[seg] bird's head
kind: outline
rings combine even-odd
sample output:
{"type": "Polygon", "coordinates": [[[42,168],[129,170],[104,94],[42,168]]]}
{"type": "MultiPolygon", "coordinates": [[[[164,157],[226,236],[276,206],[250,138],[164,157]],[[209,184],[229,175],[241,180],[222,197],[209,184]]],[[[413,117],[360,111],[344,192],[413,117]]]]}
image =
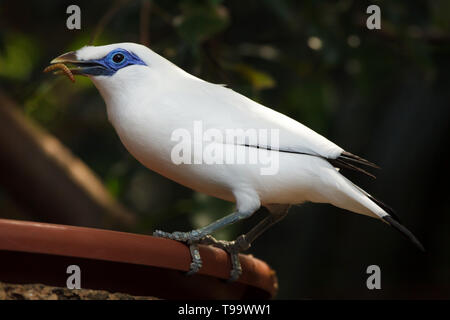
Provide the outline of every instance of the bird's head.
{"type": "Polygon", "coordinates": [[[75,75],[81,75],[88,76],[98,88],[104,97],[131,90],[137,87],[152,85],[157,86],[158,82],[166,77],[178,68],[170,62],[143,45],[132,43],[119,43],[102,46],[86,46],[76,51],[69,52],[59,56],[51,61],[51,64],[57,64],[61,63],[69,66],[70,71],[75,75]]]}

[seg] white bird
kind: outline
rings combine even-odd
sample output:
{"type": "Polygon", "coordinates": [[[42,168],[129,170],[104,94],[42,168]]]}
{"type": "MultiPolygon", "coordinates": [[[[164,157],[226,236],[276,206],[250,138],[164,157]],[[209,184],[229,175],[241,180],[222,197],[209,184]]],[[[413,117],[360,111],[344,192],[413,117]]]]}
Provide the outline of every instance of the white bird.
{"type": "MultiPolygon", "coordinates": [[[[155,231],[154,235],[186,242],[190,247],[192,258],[190,274],[195,273],[202,266],[197,244],[202,243],[215,245],[228,251],[232,261],[231,280],[237,279],[241,273],[238,253],[247,249],[260,234],[284,217],[291,205],[308,202],[327,203],[357,213],[380,219],[400,231],[422,250],[422,246],[412,233],[399,223],[391,209],[348,180],[339,172],[339,168],[353,169],[371,175],[356,165],[377,166],[348,152],[302,124],[282,114],[264,106],[222,85],[212,84],[189,74],[143,45],[132,43],[119,43],[102,46],[88,46],[55,58],[51,63],[69,63],[75,66],[71,68],[72,73],[88,76],[98,89],[106,103],[108,117],[128,151],[146,167],[168,178],[197,191],[219,198],[236,203],[236,211],[209,225],[189,232],[169,232],[155,231]],[[175,133],[181,129],[195,136],[196,124],[201,124],[203,132],[214,132],[212,139],[192,139],[193,148],[222,147],[225,156],[233,152],[241,156],[255,150],[260,158],[264,154],[279,164],[271,174],[262,174],[262,169],[268,166],[260,161],[256,163],[206,163],[201,155],[194,153],[193,163],[180,163],[173,160],[174,150],[180,147],[180,142],[175,133]],[[247,233],[230,242],[215,240],[210,234],[216,230],[250,216],[262,206],[266,207],[271,214],[247,233]],[[253,140],[245,135],[246,130],[277,133],[271,141],[263,139],[253,140]],[[237,139],[230,141],[224,138],[231,129],[239,133],[237,139]]],[[[190,156],[185,149],[180,156],[190,156]]]]}

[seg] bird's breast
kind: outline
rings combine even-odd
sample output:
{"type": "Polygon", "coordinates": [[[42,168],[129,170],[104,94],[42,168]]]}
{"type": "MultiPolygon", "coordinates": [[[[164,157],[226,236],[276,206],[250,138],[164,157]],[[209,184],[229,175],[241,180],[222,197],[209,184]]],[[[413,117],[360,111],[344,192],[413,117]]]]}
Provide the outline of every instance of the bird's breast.
{"type": "Polygon", "coordinates": [[[225,172],[226,168],[217,169],[210,166],[205,166],[193,163],[178,163],[174,157],[174,148],[182,142],[189,143],[189,141],[180,141],[173,133],[185,129],[179,122],[176,112],[169,112],[162,106],[156,104],[152,106],[137,103],[133,105],[108,105],[108,117],[124,146],[139,162],[148,168],[170,179],[195,190],[226,200],[233,201],[231,181],[225,172]]]}

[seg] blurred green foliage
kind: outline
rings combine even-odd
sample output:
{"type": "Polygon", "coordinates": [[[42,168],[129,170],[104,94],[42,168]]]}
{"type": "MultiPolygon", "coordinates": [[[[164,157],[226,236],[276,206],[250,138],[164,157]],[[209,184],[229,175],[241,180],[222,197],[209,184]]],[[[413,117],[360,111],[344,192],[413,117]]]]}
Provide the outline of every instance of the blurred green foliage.
{"type": "MultiPolygon", "coordinates": [[[[450,37],[450,1],[367,1],[345,0],[333,1],[251,0],[247,1],[189,0],[172,1],[152,0],[151,4],[149,38],[151,48],[194,75],[215,83],[224,83],[233,89],[298,120],[352,152],[361,154],[386,167],[376,185],[370,188],[404,214],[420,236],[428,236],[428,245],[449,242],[448,235],[432,242],[432,229],[419,226],[430,199],[422,191],[424,185],[431,185],[428,165],[440,166],[431,142],[423,150],[419,142],[437,139],[448,127],[448,101],[450,37]],[[369,31],[365,26],[366,7],[373,3],[380,5],[382,12],[382,30],[369,31]],[[423,137],[414,144],[406,142],[413,133],[423,137]],[[425,160],[418,155],[424,153],[430,156],[425,160]]],[[[145,169],[126,152],[107,120],[102,99],[88,79],[78,78],[74,85],[65,79],[41,73],[52,57],[87,44],[99,20],[114,2],[110,1],[48,1],[0,2],[0,86],[22,105],[27,116],[38,122],[60,139],[101,177],[110,193],[141,216],[137,231],[147,233],[157,226],[166,230],[184,230],[206,224],[232,210],[232,204],[195,193],[145,169]],[[77,3],[82,9],[82,29],[70,31],[65,28],[66,6],[77,3]]],[[[441,278],[433,280],[433,263],[418,259],[412,252],[368,254],[387,247],[403,248],[403,242],[367,218],[331,214],[339,209],[308,205],[293,210],[284,225],[276,227],[255,244],[254,252],[277,268],[281,282],[281,297],[319,297],[341,296],[348,297],[372,296],[358,286],[362,280],[354,275],[363,273],[361,266],[372,258],[385,263],[387,269],[397,271],[390,279],[405,288],[411,276],[422,280],[417,286],[428,284],[440,289],[441,278]],[[418,266],[405,274],[401,268],[395,269],[394,259],[399,267],[411,260],[418,266]]],[[[103,30],[96,45],[126,41],[139,42],[141,0],[126,3],[103,30]]],[[[248,222],[229,228],[217,236],[230,239],[258,221],[253,218],[248,222]]],[[[449,256],[442,253],[439,263],[449,266],[449,256]]],[[[380,296],[389,297],[395,293],[384,292],[380,296]]]]}
{"type": "Polygon", "coordinates": [[[3,53],[0,59],[0,76],[4,77],[13,81],[24,80],[28,79],[36,62],[39,60],[39,46],[30,38],[22,34],[13,34],[5,34],[5,41],[3,53]],[[33,55],[28,54],[33,51],[33,55]]]}

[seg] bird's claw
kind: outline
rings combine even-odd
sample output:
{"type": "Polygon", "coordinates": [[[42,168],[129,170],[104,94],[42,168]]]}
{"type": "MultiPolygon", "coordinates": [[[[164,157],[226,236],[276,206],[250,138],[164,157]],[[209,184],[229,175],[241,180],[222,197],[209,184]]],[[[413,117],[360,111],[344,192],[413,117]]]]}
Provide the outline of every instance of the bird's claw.
{"type": "Polygon", "coordinates": [[[192,275],[196,273],[200,270],[202,266],[202,262],[198,246],[200,239],[200,234],[197,230],[193,230],[189,232],[180,232],[178,231],[170,233],[171,232],[166,232],[159,230],[153,232],[153,236],[165,238],[174,240],[186,243],[189,247],[190,252],[192,261],[191,261],[189,270],[186,275],[192,275]]]}
{"type": "Polygon", "coordinates": [[[189,272],[188,270],[187,275],[192,275],[196,273],[200,270],[202,266],[202,262],[198,246],[198,242],[194,242],[190,241],[188,243],[192,260],[191,262],[189,272]]]}
{"type": "Polygon", "coordinates": [[[227,241],[217,240],[209,235],[201,239],[199,243],[211,245],[222,249],[226,251],[230,255],[232,267],[230,274],[229,282],[234,282],[240,277],[242,273],[242,269],[239,258],[239,253],[248,249],[250,246],[244,235],[239,236],[236,240],[232,241],[227,241]]]}
{"type": "Polygon", "coordinates": [[[199,251],[198,244],[202,244],[211,245],[224,250],[230,255],[232,267],[228,281],[231,282],[235,281],[242,275],[242,269],[239,258],[239,253],[248,249],[250,246],[244,235],[239,236],[235,241],[229,241],[217,240],[210,235],[204,236],[202,237],[199,231],[195,230],[188,232],[178,232],[178,231],[170,233],[159,230],[157,230],[152,234],[157,237],[161,237],[183,242],[185,242],[189,247],[192,260],[190,265],[190,269],[186,275],[192,275],[198,272],[202,266],[202,260],[199,251]]]}
{"type": "Polygon", "coordinates": [[[232,241],[217,240],[213,237],[209,235],[208,235],[204,237],[198,242],[201,244],[205,244],[214,246],[222,249],[230,253],[233,252],[238,252],[236,253],[242,252],[246,250],[251,246],[246,239],[244,235],[239,236],[236,240],[232,241]]]}
{"type": "Polygon", "coordinates": [[[154,230],[153,236],[171,239],[174,240],[185,242],[192,241],[198,241],[201,239],[201,235],[199,231],[195,230],[193,230],[189,232],[182,232],[176,231],[171,233],[169,232],[165,232],[160,230],[156,230],[155,232],[154,230]]]}

